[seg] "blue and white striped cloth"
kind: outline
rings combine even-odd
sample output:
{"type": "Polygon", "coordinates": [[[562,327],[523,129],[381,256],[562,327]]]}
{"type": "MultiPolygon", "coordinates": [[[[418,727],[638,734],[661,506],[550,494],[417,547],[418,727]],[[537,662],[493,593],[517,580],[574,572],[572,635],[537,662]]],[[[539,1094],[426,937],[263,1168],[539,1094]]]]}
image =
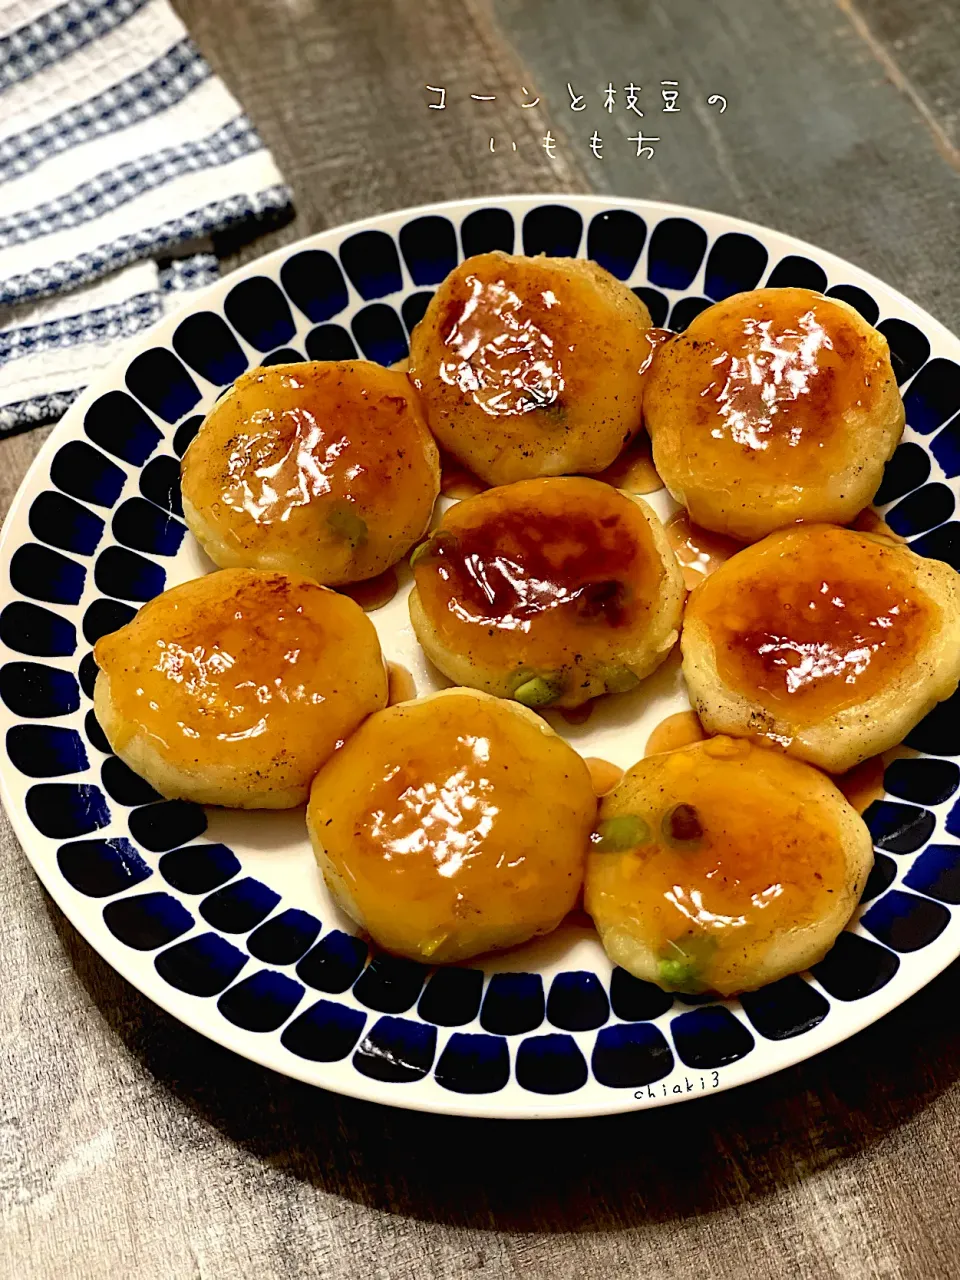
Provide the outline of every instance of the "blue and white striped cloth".
{"type": "Polygon", "coordinates": [[[290,204],[290,193],[250,121],[196,49],[166,0],[0,0],[0,434],[57,418],[94,375],[117,356],[123,342],[155,322],[181,290],[202,286],[218,276],[218,264],[206,238],[217,230],[277,213],[290,204]]]}

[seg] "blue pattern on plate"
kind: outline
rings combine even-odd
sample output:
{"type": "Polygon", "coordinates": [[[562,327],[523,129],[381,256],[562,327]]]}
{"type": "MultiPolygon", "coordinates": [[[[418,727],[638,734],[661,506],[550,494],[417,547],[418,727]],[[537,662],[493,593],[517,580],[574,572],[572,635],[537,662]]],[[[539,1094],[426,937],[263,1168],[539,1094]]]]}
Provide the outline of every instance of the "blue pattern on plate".
{"type": "Polygon", "coordinates": [[[700,225],[687,218],[666,218],[657,225],[652,234],[648,254],[648,279],[651,284],[664,288],[682,290],[689,288],[697,274],[707,248],[708,236],[700,225]]]}
{"type": "Polygon", "coordinates": [[[96,718],[94,712],[90,709],[84,719],[84,731],[90,745],[96,750],[106,754],[111,754],[111,749],[96,718]]]}
{"type": "Polygon", "coordinates": [[[131,497],[121,504],[115,513],[112,522],[112,531],[118,542],[129,548],[154,555],[175,556],[186,533],[186,526],[172,515],[141,497],[131,497]]]}
{"type": "Polygon", "coordinates": [[[828,276],[820,265],[803,256],[790,254],[781,259],[772,270],[765,283],[765,287],[794,287],[810,289],[822,293],[827,288],[828,276]]]}
{"type": "Polygon", "coordinates": [[[355,1052],[353,1062],[357,1070],[370,1078],[392,1083],[411,1083],[424,1077],[433,1065],[436,1048],[436,1030],[432,1025],[394,1016],[383,1016],[375,1023],[355,1052]]]}
{"type": "Polygon", "coordinates": [[[540,255],[571,257],[576,256],[582,236],[583,226],[582,216],[575,210],[563,205],[547,205],[531,211],[525,215],[522,226],[523,253],[530,256],[540,255]]]}
{"type": "Polygon", "coordinates": [[[748,234],[737,232],[729,232],[718,237],[711,248],[707,259],[705,271],[705,293],[715,301],[720,301],[736,293],[756,288],[762,279],[768,260],[768,251],[756,238],[748,234]]]}
{"type": "Polygon", "coordinates": [[[613,1012],[617,1017],[625,1021],[645,1021],[655,1019],[669,1010],[673,1004],[673,997],[655,985],[636,978],[617,965],[613,970],[610,983],[610,999],[613,1012]]]}
{"type": "Polygon", "coordinates": [[[666,1038],[660,1029],[645,1021],[611,1026],[600,1031],[596,1040],[591,1063],[593,1073],[598,1082],[611,1088],[638,1088],[650,1085],[670,1074],[674,1065],[674,1057],[666,1038]]]}
{"type": "Polygon", "coordinates": [[[884,775],[884,786],[887,793],[921,805],[937,805],[949,799],[960,786],[960,767],[954,761],[921,758],[896,759],[887,766],[884,775]]]}
{"type": "Polygon", "coordinates": [[[170,351],[164,348],[154,348],[135,357],[128,367],[125,379],[128,389],[149,409],[169,424],[174,424],[198,404],[202,397],[200,390],[181,361],[170,351]]]}
{"type": "Polygon", "coordinates": [[[696,317],[713,304],[710,299],[702,297],[687,297],[677,302],[670,313],[669,328],[676,332],[683,332],[696,317]]]}
{"type": "Polygon", "coordinates": [[[190,895],[206,894],[223,885],[240,872],[241,864],[231,849],[220,843],[184,846],[163,854],[158,865],[160,873],[170,886],[181,892],[190,895]]]}
{"type": "Polygon", "coordinates": [[[158,595],[164,590],[166,574],[160,566],[131,550],[117,546],[112,546],[105,549],[98,557],[95,564],[95,581],[98,588],[106,594],[133,601],[146,602],[158,595]]]}
{"type": "MultiPolygon", "coordinates": [[[[231,287],[224,300],[179,322],[170,340],[130,360],[125,385],[95,398],[83,418],[88,442],[71,441],[59,447],[50,465],[51,490],[35,496],[27,520],[36,541],[16,548],[9,568],[16,599],[0,612],[0,638],[15,653],[39,659],[72,658],[80,628],[88,645],[124,624],[166,585],[161,559],[176,555],[185,534],[178,464],[216,395],[249,364],[236,334],[255,347],[264,363],[346,358],[400,359],[439,282],[459,255],[517,248],[517,225],[526,252],[584,253],[627,282],[649,306],[654,323],[682,330],[706,305],[760,282],[818,289],[849,302],[886,334],[912,429],[927,440],[906,439],[888,464],[875,502],[916,551],[960,566],[960,528],[953,489],[931,474],[931,454],[949,480],[960,475],[960,364],[932,353],[929,339],[914,323],[882,312],[868,290],[833,278],[803,253],[768,262],[764,240],[744,231],[726,231],[711,241],[695,217],[645,218],[627,208],[600,209],[588,221],[559,198],[515,219],[509,208],[480,207],[458,219],[431,213],[410,218],[395,237],[377,229],[349,234],[335,252],[300,248],[279,267],[280,283],[260,274],[231,287]],[[365,304],[352,312],[345,272],[365,304]],[[109,537],[102,513],[116,508],[109,537]],[[689,293],[703,268],[703,289],[689,293]],[[82,623],[69,611],[83,602],[82,623]]],[[[674,1051],[687,1068],[716,1070],[749,1054],[755,1038],[731,1008],[708,997],[675,999],[615,967],[607,990],[592,971],[566,971],[553,976],[547,1001],[539,973],[494,973],[486,984],[482,969],[426,967],[369,951],[364,941],[320,922],[247,875],[231,848],[202,840],[207,817],[196,804],[163,801],[113,755],[91,710],[80,725],[50,723],[80,710],[80,686],[91,695],[97,669],[88,651],[74,673],[44,662],[9,661],[0,670],[0,699],[19,720],[5,736],[9,759],[26,779],[40,779],[27,789],[27,813],[49,834],[64,883],[86,898],[108,898],[103,917],[112,934],[130,948],[157,952],[155,969],[170,986],[200,998],[218,997],[221,1016],[252,1034],[277,1035],[288,1053],[312,1062],[352,1061],[357,1072],[382,1081],[411,1085],[428,1074],[453,1094],[494,1094],[508,1086],[511,1054],[518,1087],[541,1096],[575,1093],[590,1077],[611,1090],[650,1089],[674,1069],[674,1051]],[[267,966],[291,966],[297,977],[271,969],[242,976],[251,954],[267,966]],[[184,938],[197,919],[175,895],[184,895],[212,929],[184,938]],[[156,868],[171,892],[141,890],[156,868]],[[307,986],[328,994],[302,1010],[307,986]],[[457,1028],[439,1048],[437,1027],[457,1028]],[[558,1031],[540,1033],[545,1017],[558,1031]]],[[[939,937],[960,897],[960,845],[928,843],[938,830],[960,837],[960,804],[939,820],[934,808],[955,798],[960,785],[959,694],[934,709],[906,740],[922,756],[892,761],[884,775],[888,796],[865,814],[879,853],[863,893],[862,932],[846,931],[812,973],[819,986],[797,975],[742,998],[743,1016],[765,1041],[801,1037],[828,1016],[831,1000],[860,1001],[885,988],[908,955],[939,937]]]]}
{"type": "Polygon", "coordinates": [[[295,1018],[282,1033],[281,1042],[291,1053],[311,1061],[330,1062],[343,1060],[353,1051],[363,1031],[367,1018],[363,1012],[335,1002],[323,999],[295,1018]]]}
{"type": "Polygon", "coordinates": [[[383,303],[372,303],[357,313],[352,322],[353,334],[364,356],[368,359],[387,366],[399,361],[409,355],[406,332],[396,311],[390,305],[383,303]]]}
{"type": "Polygon", "coordinates": [[[280,900],[280,895],[256,879],[248,876],[235,881],[213,892],[200,903],[199,912],[209,924],[228,933],[246,933],[265,919],[280,900]]]}
{"type": "Polygon", "coordinates": [[[203,311],[192,314],[182,321],[175,331],[171,340],[174,350],[189,367],[208,381],[218,386],[231,383],[247,369],[248,361],[233,333],[222,317],[211,311],[203,311]]]}
{"type": "Polygon", "coordinates": [[[401,308],[402,318],[408,334],[412,334],[413,330],[423,317],[433,295],[432,292],[422,291],[409,295],[403,302],[401,308]]]}
{"type": "Polygon", "coordinates": [[[28,521],[31,532],[42,541],[66,551],[82,555],[92,555],[100,541],[105,527],[104,520],[74,500],[54,491],[46,491],[38,496],[31,505],[28,521]]]}
{"type": "Polygon", "coordinates": [[[101,770],[101,781],[106,792],[119,804],[128,807],[150,804],[163,798],[147,781],[139,776],[117,757],[111,755],[103,763],[101,770]]]}
{"type": "Polygon", "coordinates": [[[857,934],[845,932],[840,934],[827,956],[810,970],[813,975],[829,994],[843,1001],[859,1000],[881,989],[892,979],[901,964],[898,956],[891,951],[857,934]]]}
{"type": "Polygon", "coordinates": [[[899,535],[909,538],[943,523],[953,514],[956,504],[952,491],[943,483],[930,483],[914,491],[886,513],[885,519],[890,528],[899,535]]]}
{"type": "Polygon", "coordinates": [[[741,1004],[751,1024],[758,1033],[768,1039],[778,1041],[801,1035],[819,1024],[826,1018],[830,1008],[828,1000],[810,984],[795,974],[758,990],[741,996],[741,1004]]]}
{"type": "Polygon", "coordinates": [[[184,844],[200,835],[206,830],[207,820],[203,809],[198,805],[182,800],[169,800],[135,809],[129,814],[128,823],[131,835],[141,844],[152,852],[160,853],[184,844]]]}
{"type": "Polygon", "coordinates": [[[85,655],[79,664],[78,675],[82,690],[88,698],[92,699],[98,671],[92,652],[85,655]]]}
{"type": "Polygon", "coordinates": [[[84,501],[108,508],[113,506],[122,490],[125,479],[123,470],[98,450],[82,441],[71,441],[60,448],[56,454],[51,465],[50,477],[53,484],[62,491],[84,501]]]}
{"type": "Polygon", "coordinates": [[[540,974],[526,973],[497,973],[490,978],[480,1015],[481,1026],[487,1031],[499,1035],[515,1035],[534,1030],[542,1024],[545,1012],[545,1004],[542,978],[540,974]]]}
{"type": "Polygon", "coordinates": [[[402,274],[397,249],[391,237],[384,232],[375,229],[354,234],[344,241],[340,248],[340,260],[352,284],[363,299],[369,301],[380,298],[400,290],[402,286],[402,274]]]}
{"type": "Polygon", "coordinates": [[[882,320],[877,327],[887,339],[890,348],[892,365],[899,385],[903,385],[926,363],[930,354],[930,343],[924,334],[913,324],[895,317],[882,320]]]}
{"type": "Polygon", "coordinates": [[[933,831],[936,819],[928,810],[913,806],[887,801],[874,801],[864,814],[864,819],[871,832],[876,847],[897,854],[912,853],[926,843],[933,831]]]}
{"type": "Polygon", "coordinates": [[[896,877],[897,871],[897,864],[895,860],[882,853],[878,852],[859,899],[861,905],[873,900],[881,893],[886,890],[896,877]]]}
{"type": "Polygon", "coordinates": [[[456,1032],[451,1035],[435,1067],[435,1078],[442,1087],[454,1092],[466,1094],[486,1094],[496,1092],[505,1087],[509,1080],[510,1068],[509,1052],[506,1039],[485,1034],[456,1032]]]}
{"type": "Polygon", "coordinates": [[[173,449],[177,456],[182,458],[191,442],[195,437],[204,419],[204,415],[196,414],[185,420],[178,428],[173,439],[173,449]]]}
{"type": "Polygon", "coordinates": [[[899,889],[891,889],[861,917],[861,925],[880,941],[898,952],[912,952],[928,945],[940,935],[949,923],[950,911],[940,903],[899,889]]]}
{"type": "Polygon", "coordinates": [[[917,858],[902,880],[905,885],[929,896],[950,904],[960,904],[960,845],[930,844],[917,858]]]}
{"type": "Polygon", "coordinates": [[[158,506],[179,516],[183,516],[182,499],[180,484],[180,465],[178,460],[168,455],[163,455],[155,458],[146,464],[141,473],[139,483],[140,492],[144,497],[158,506]]]}
{"type": "Polygon", "coordinates": [[[509,211],[501,208],[486,208],[471,212],[463,220],[460,230],[461,244],[464,258],[487,252],[498,250],[509,253],[514,252],[515,238],[515,228],[513,216],[509,211]]]}
{"type": "Polygon", "coordinates": [[[193,927],[194,918],[178,900],[161,891],[117,898],[104,908],[103,918],[111,933],[127,946],[140,951],[154,950],[172,941],[193,927]]]}
{"type": "Polygon", "coordinates": [[[158,973],[169,984],[179,990],[198,997],[210,997],[223,991],[232,983],[249,960],[246,954],[216,933],[207,932],[176,944],[157,956],[154,963],[158,973]]]}
{"type": "Polygon", "coordinates": [[[83,592],[86,576],[86,570],[74,560],[41,545],[28,543],[17,548],[10,561],[10,581],[15,590],[30,598],[56,604],[78,604],[83,592]]]}
{"type": "Polygon", "coordinates": [[[227,295],[224,304],[224,311],[228,319],[243,337],[261,353],[288,343],[295,335],[296,328],[291,311],[283,292],[276,283],[264,276],[253,276],[235,285],[227,295]]]}
{"type": "Polygon", "coordinates": [[[669,301],[666,295],[655,289],[641,286],[637,286],[632,290],[646,305],[650,314],[653,326],[665,327],[669,309],[669,301]]]}
{"type": "Polygon", "coordinates": [[[244,1029],[261,1033],[275,1031],[288,1020],[304,995],[305,987],[282,973],[270,970],[263,970],[242,979],[223,993],[218,1001],[218,1008],[227,1020],[244,1029]]]}
{"type": "Polygon", "coordinates": [[[75,652],[77,644],[76,628],[69,620],[41,606],[21,601],[14,601],[6,606],[0,614],[0,640],[14,651],[32,656],[47,657],[70,656],[75,652]]]}
{"type": "Polygon", "coordinates": [[[89,764],[82,737],[76,730],[48,725],[20,724],[10,728],[6,736],[6,751],[15,767],[28,777],[54,777],[85,771],[89,764]]]}
{"type": "Polygon", "coordinates": [[[875,505],[882,506],[916,489],[928,479],[931,471],[930,456],[922,447],[911,441],[899,445],[893,456],[886,465],[883,479],[875,497],[875,505]]]}
{"type": "Polygon", "coordinates": [[[247,947],[251,954],[265,963],[281,965],[293,964],[303,956],[313,944],[321,932],[321,922],[309,913],[297,908],[290,908],[262,924],[248,938],[247,947]]]}
{"type": "Polygon", "coordinates": [[[583,1031],[597,1029],[605,1024],[609,1015],[609,1006],[606,993],[597,975],[587,971],[576,971],[557,974],[551,985],[546,1008],[546,1015],[549,1022],[560,1029],[570,1031],[583,1031]]]}
{"type": "Polygon", "coordinates": [[[948,359],[938,357],[928,362],[915,377],[904,397],[907,424],[922,435],[929,435],[960,410],[960,365],[948,359]]]}
{"type": "Polygon", "coordinates": [[[590,224],[587,240],[587,256],[620,280],[628,280],[635,269],[646,241],[647,227],[644,219],[631,210],[610,210],[595,215],[590,224]]]}
{"type": "Polygon", "coordinates": [[[455,967],[438,969],[429,980],[420,998],[417,1010],[420,1018],[440,1026],[462,1026],[474,1020],[479,1012],[483,991],[484,975],[481,970],[455,967]]]}
{"type": "Polygon", "coordinates": [[[582,1087],[588,1080],[587,1063],[573,1036],[562,1034],[530,1035],[522,1041],[517,1049],[515,1071],[517,1083],[528,1091],[548,1095],[572,1092],[582,1087]]]}
{"type": "Polygon", "coordinates": [[[428,215],[413,220],[404,226],[399,233],[399,241],[402,254],[413,283],[419,287],[439,284],[456,265],[458,260],[458,250],[456,233],[450,220],[442,216],[428,215]]]}
{"type": "Polygon", "coordinates": [[[162,433],[154,424],[137,401],[122,391],[117,390],[106,393],[93,402],[85,415],[84,429],[90,439],[109,453],[135,466],[141,466],[156,448],[162,439],[162,433]]]}
{"type": "Polygon", "coordinates": [[[686,1066],[701,1070],[716,1069],[734,1062],[747,1055],[754,1046],[754,1038],[748,1029],[724,1006],[715,1004],[683,1013],[671,1019],[671,1031],[677,1055],[686,1066]]]}
{"type": "Polygon", "coordinates": [[[79,687],[74,675],[57,668],[30,662],[9,662],[0,669],[0,698],[14,714],[31,719],[49,718],[69,714],[80,706],[79,687]]]}
{"type": "Polygon", "coordinates": [[[326,992],[338,994],[350,988],[362,972],[368,956],[368,945],[361,939],[338,930],[332,930],[298,963],[296,971],[298,976],[309,985],[326,992]]]}
{"type": "Polygon", "coordinates": [[[948,478],[954,478],[960,474],[960,415],[956,415],[933,439],[930,446],[931,452],[948,478]]]}
{"type": "Polygon", "coordinates": [[[57,855],[58,866],[66,881],[76,890],[86,896],[97,898],[111,896],[138,885],[154,874],[131,842],[123,838],[74,841],[61,846],[57,855]]]}
{"type": "Polygon", "coordinates": [[[373,1010],[386,1013],[400,1013],[408,1011],[418,999],[428,971],[426,967],[411,960],[379,953],[374,957],[358,979],[353,989],[354,996],[360,1003],[373,1010]]]}
{"type": "Polygon", "coordinates": [[[297,349],[290,347],[282,347],[264,356],[260,363],[264,368],[275,365],[296,363],[303,362],[305,358],[297,349]]]}
{"type": "Polygon", "coordinates": [[[305,346],[308,358],[312,360],[349,360],[357,358],[358,351],[349,332],[337,323],[321,324],[310,331],[305,338],[305,346]]]}
{"type": "Polygon", "coordinates": [[[285,261],[280,271],[281,283],[288,296],[313,324],[318,324],[330,319],[346,307],[348,300],[347,286],[337,261],[329,252],[321,250],[305,250],[294,254],[285,261]]]}
{"type": "Polygon", "coordinates": [[[875,324],[879,316],[879,306],[868,292],[856,286],[848,284],[838,284],[827,290],[827,296],[838,299],[847,303],[860,313],[869,324],[875,324]]]}

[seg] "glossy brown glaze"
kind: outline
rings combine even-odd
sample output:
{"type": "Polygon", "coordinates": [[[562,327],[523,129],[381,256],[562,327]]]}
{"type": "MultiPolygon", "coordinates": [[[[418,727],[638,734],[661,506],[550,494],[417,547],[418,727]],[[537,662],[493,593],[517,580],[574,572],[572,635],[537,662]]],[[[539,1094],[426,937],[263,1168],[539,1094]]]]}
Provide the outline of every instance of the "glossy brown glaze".
{"type": "Polygon", "coordinates": [[[427,961],[457,960],[495,946],[511,945],[554,928],[576,902],[596,802],[586,765],[566,743],[523,708],[463,689],[390,709],[370,719],[319,774],[312,788],[308,817],[321,862],[337,896],[383,947],[427,961]]]}
{"type": "Polygon", "coordinates": [[[590,480],[570,478],[528,482],[492,490],[447,512],[440,527],[416,558],[415,578],[425,609],[452,636],[465,633],[467,642],[488,652],[508,650],[522,662],[535,643],[538,667],[558,659],[568,647],[608,646],[616,633],[640,625],[654,602],[663,571],[646,521],[636,506],[617,492],[590,480]]]}
{"type": "Polygon", "coordinates": [[[742,545],[731,538],[702,528],[694,524],[685,510],[681,508],[664,523],[667,537],[681,566],[686,587],[692,590],[729,558],[742,549],[742,545]]]}
{"type": "Polygon", "coordinates": [[[849,893],[843,840],[837,823],[811,800],[808,783],[821,790],[825,783],[815,771],[748,743],[721,737],[647,760],[627,772],[623,783],[602,799],[586,883],[586,906],[602,930],[626,930],[660,967],[656,980],[671,988],[728,992],[752,985],[747,974],[760,973],[777,935],[809,927],[834,910],[836,895],[849,893]],[[651,765],[657,770],[654,784],[637,785],[651,765]]]}
{"type": "Polygon", "coordinates": [[[733,296],[701,312],[683,333],[658,349],[645,394],[644,413],[657,467],[670,489],[697,523],[749,542],[796,520],[849,520],[870,500],[902,428],[903,413],[885,339],[847,306],[807,289],[759,289],[733,296]]]}
{"type": "Polygon", "coordinates": [[[648,738],[644,751],[645,756],[676,750],[703,740],[706,735],[695,712],[691,710],[673,714],[667,717],[655,727],[648,738]]]}
{"type": "Polygon", "coordinates": [[[612,462],[624,443],[640,428],[643,382],[654,344],[646,338],[651,324],[645,306],[627,288],[595,264],[581,260],[540,257],[528,258],[495,252],[468,259],[447,276],[412,335],[410,376],[423,397],[428,423],[441,445],[488,483],[501,484],[541,475],[598,471],[612,462]]]}
{"type": "Polygon", "coordinates": [[[916,585],[893,545],[825,524],[778,534],[737,555],[723,571],[706,580],[689,598],[686,621],[697,620],[709,629],[721,678],[731,688],[800,726],[870,698],[907,668],[939,622],[940,610],[916,585]]]}
{"type": "Polygon", "coordinates": [[[209,414],[183,460],[182,477],[185,511],[192,528],[217,564],[301,571],[331,586],[371,578],[401,557],[426,529],[439,487],[438,455],[422,416],[418,398],[406,375],[364,361],[304,363],[256,369],[242,376],[209,414]]]}
{"type": "Polygon", "coordinates": [[[374,628],[352,602],[302,576],[247,570],[223,570],[175,587],[144,606],[130,624],[96,642],[95,657],[103,678],[107,678],[117,729],[110,744],[120,753],[134,738],[145,738],[171,768],[199,772],[222,769],[254,779],[274,773],[289,782],[299,778],[305,783],[335,747],[366,715],[386,704],[387,679],[374,628]]]}

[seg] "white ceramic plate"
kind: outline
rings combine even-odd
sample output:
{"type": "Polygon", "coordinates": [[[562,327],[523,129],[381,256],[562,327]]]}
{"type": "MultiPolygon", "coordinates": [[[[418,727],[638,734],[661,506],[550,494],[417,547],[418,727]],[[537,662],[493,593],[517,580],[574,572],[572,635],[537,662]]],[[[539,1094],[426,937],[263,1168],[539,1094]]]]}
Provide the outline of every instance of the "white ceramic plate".
{"type": "MultiPolygon", "coordinates": [[[[36,873],[73,924],[114,968],[164,1009],[213,1040],[280,1072],[346,1094],[411,1108],[501,1118],[584,1116],[659,1105],[743,1083],[793,1064],[857,1032],[908,997],[960,954],[960,923],[950,910],[960,899],[960,814],[951,808],[960,781],[958,700],[931,713],[886,772],[887,797],[868,812],[879,859],[857,920],[818,969],[736,1002],[672,998],[611,968],[591,930],[575,927],[480,964],[437,972],[368,952],[325,892],[306,839],[302,812],[241,814],[158,800],[108,752],[91,714],[92,640],[123,622],[145,598],[211,568],[178,517],[178,458],[201,416],[240,370],[267,360],[365,355],[388,364],[406,354],[406,335],[435,286],[460,257],[490,248],[591,256],[644,293],[657,323],[681,328],[709,301],[762,283],[810,285],[845,297],[888,333],[907,405],[908,427],[880,494],[886,519],[920,551],[960,564],[960,527],[953,519],[960,455],[960,342],[909,301],[860,269],[789,237],[724,216],[646,201],[518,196],[410,209],[320,234],[257,261],[210,287],[144,337],[74,404],[41,451],[8,515],[0,544],[5,586],[0,621],[0,782],[7,810],[36,873]]],[[[610,699],[581,727],[556,724],[581,752],[628,766],[642,756],[650,729],[687,702],[675,659],[634,693],[610,699]]],[[[373,615],[386,657],[410,668],[420,694],[439,687],[408,626],[405,567],[398,597],[373,615]]],[[[663,490],[650,499],[663,517],[674,507],[663,490]]]]}

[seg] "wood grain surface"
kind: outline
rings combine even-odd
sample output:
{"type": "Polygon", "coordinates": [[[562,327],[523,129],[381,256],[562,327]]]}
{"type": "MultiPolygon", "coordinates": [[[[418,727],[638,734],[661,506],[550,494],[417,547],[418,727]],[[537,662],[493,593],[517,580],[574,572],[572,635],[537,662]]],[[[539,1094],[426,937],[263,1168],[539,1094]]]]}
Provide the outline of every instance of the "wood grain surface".
{"type": "MultiPolygon", "coordinates": [[[[603,1120],[529,1125],[450,1120],[372,1107],[306,1088],[236,1058],[172,1021],[119,979],[77,935],[41,890],[4,819],[0,844],[0,1276],[56,1280],[303,1277],[421,1280],[426,1277],[625,1278],[907,1277],[928,1280],[960,1276],[960,1018],[960,965],[879,1024],[814,1061],[737,1091],[676,1108],[603,1120]]],[[[344,220],[423,201],[513,191],[595,190],[689,202],[747,216],[808,238],[877,272],[955,329],[959,328],[960,48],[955,0],[539,0],[176,0],[193,37],[259,126],[296,194],[296,219],[253,245],[222,245],[235,261],[344,220]],[[638,125],[661,138],[653,161],[637,160],[628,139],[638,125]],[[679,80],[681,113],[658,115],[660,79],[679,80]],[[643,123],[621,110],[623,85],[642,84],[643,123]],[[426,84],[446,86],[448,109],[429,111],[426,84]],[[621,87],[617,112],[601,109],[606,83],[621,87]],[[566,82],[589,98],[588,110],[571,112],[566,82]],[[549,129],[559,145],[551,162],[539,142],[549,129]],[[729,99],[722,117],[705,104],[715,92],[729,99]],[[603,160],[590,155],[592,130],[604,137],[603,160]],[[524,85],[542,103],[522,108],[524,85]],[[471,101],[470,93],[497,95],[495,104],[471,101]]],[[[0,442],[0,502],[5,511],[45,431],[0,442]]]]}

